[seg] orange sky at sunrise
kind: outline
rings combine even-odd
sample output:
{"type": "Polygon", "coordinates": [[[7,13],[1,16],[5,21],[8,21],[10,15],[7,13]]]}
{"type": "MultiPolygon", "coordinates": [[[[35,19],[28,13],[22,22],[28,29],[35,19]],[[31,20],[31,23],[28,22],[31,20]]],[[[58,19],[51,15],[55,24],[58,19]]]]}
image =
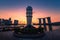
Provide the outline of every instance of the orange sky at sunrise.
{"type": "MultiPolygon", "coordinates": [[[[22,23],[20,24],[24,23],[22,24],[26,23],[26,8],[22,7],[24,8],[17,8],[13,9],[15,8],[4,9],[0,10],[0,18],[2,18],[7,19],[11,17],[13,22],[15,19],[18,20],[19,20],[19,24],[22,23]]],[[[60,12],[55,11],[51,10],[46,10],[39,8],[41,9],[37,8],[33,8],[33,21],[32,19],[33,23],[38,23],[38,18],[51,17],[52,22],[59,22],[60,21],[59,17],[60,19],[60,13],[59,15],[60,12]]]]}

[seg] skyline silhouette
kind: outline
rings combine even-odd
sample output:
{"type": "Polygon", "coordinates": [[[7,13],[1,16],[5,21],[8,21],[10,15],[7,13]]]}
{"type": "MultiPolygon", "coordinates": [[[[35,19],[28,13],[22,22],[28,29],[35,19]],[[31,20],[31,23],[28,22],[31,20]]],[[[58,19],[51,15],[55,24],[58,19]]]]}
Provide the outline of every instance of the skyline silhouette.
{"type": "Polygon", "coordinates": [[[0,40],[60,40],[60,18],[59,20],[60,16],[60,0],[0,0],[0,40]]]}
{"type": "Polygon", "coordinates": [[[38,21],[37,17],[38,19],[38,17],[42,18],[47,17],[51,17],[52,22],[60,22],[60,18],[59,20],[60,16],[60,4],[59,6],[60,2],[59,0],[53,1],[55,0],[47,0],[49,1],[41,0],[26,0],[28,1],[24,0],[14,0],[10,1],[12,0],[7,1],[9,0],[4,1],[0,0],[0,18],[7,19],[11,17],[13,22],[15,18],[16,19],[19,20],[19,23],[26,23],[26,16],[25,18],[26,14],[25,16],[26,11],[25,8],[29,5],[31,5],[33,8],[33,23],[37,23],[38,21]]]}

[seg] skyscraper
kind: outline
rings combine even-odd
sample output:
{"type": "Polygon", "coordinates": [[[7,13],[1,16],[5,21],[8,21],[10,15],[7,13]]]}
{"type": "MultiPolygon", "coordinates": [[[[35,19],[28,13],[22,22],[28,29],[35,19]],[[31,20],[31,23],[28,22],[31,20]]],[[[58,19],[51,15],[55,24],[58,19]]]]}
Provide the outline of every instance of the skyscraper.
{"type": "Polygon", "coordinates": [[[31,6],[28,6],[26,9],[26,13],[27,21],[27,25],[31,25],[32,21],[32,10],[33,10],[31,6]]]}
{"type": "Polygon", "coordinates": [[[14,20],[14,25],[18,25],[18,20],[14,20]]]}

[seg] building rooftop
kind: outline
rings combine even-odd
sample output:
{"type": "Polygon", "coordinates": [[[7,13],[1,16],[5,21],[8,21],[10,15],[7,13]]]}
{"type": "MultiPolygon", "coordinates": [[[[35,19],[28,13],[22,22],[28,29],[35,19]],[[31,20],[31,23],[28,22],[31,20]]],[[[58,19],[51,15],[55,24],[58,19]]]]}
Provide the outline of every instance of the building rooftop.
{"type": "Polygon", "coordinates": [[[32,10],[32,8],[33,7],[29,6],[28,5],[27,10],[32,10]]]}

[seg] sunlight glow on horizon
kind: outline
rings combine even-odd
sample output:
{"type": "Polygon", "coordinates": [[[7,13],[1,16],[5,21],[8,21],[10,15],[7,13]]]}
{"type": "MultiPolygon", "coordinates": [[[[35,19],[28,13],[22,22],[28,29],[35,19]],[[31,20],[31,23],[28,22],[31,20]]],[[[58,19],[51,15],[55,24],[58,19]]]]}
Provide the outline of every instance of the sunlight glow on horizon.
{"type": "MultiPolygon", "coordinates": [[[[11,9],[7,10],[9,9],[5,10],[0,10],[0,18],[9,19],[11,16],[13,22],[15,19],[18,20],[19,20],[19,25],[21,23],[22,24],[26,24],[26,8],[18,8],[16,9],[11,9]]],[[[49,17],[50,15],[52,22],[57,22],[58,21],[59,23],[60,19],[59,20],[60,15],[59,17],[60,14],[56,14],[59,13],[60,13],[60,12],[54,12],[53,10],[53,12],[41,9],[39,9],[35,8],[35,10],[33,7],[33,15],[32,22],[34,23],[38,23],[38,18],[40,18],[49,17]]]]}

